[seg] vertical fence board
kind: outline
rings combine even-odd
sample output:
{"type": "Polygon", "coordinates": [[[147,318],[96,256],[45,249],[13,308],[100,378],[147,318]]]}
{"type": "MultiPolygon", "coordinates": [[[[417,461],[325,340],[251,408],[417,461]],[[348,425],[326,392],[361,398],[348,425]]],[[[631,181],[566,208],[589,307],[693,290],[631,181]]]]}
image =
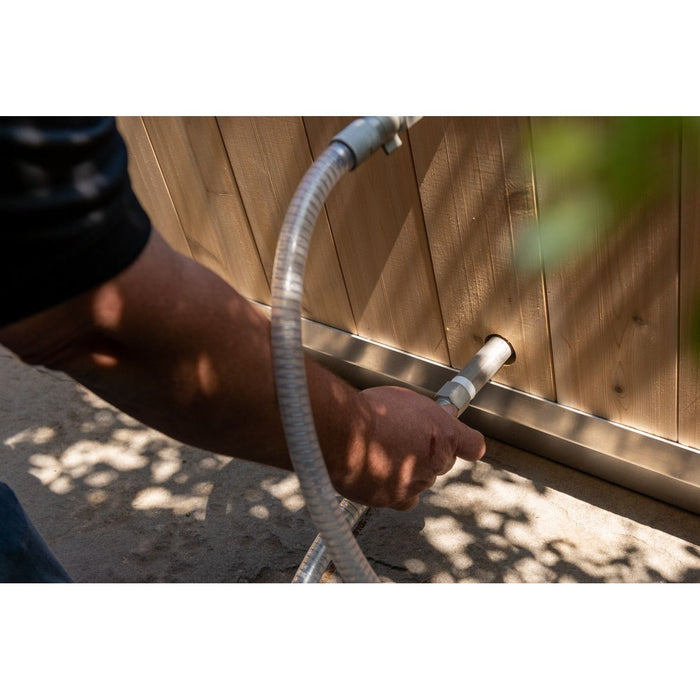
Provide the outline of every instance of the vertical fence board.
{"type": "Polygon", "coordinates": [[[229,282],[242,294],[252,299],[263,301],[269,300],[269,287],[236,189],[230,173],[224,147],[214,118],[206,118],[193,122],[178,118],[145,117],[144,122],[181,221],[194,258],[211,269],[229,282]]]}
{"type": "Polygon", "coordinates": [[[554,399],[554,390],[542,273],[530,274],[518,269],[514,253],[514,238],[522,227],[534,221],[535,208],[530,157],[528,120],[520,118],[425,118],[411,129],[410,138],[450,353],[454,365],[462,367],[492,333],[506,337],[516,349],[517,361],[499,372],[498,381],[545,398],[554,399]]]}
{"type": "Polygon", "coordinates": [[[163,176],[141,117],[118,117],[117,122],[118,128],[127,146],[129,157],[129,174],[135,194],[146,211],[153,225],[175,250],[191,257],[191,251],[163,176]]]}
{"type": "Polygon", "coordinates": [[[212,117],[191,117],[182,119],[182,124],[198,168],[198,172],[206,192],[210,211],[214,221],[219,247],[234,276],[237,290],[256,300],[265,301],[269,300],[269,285],[264,273],[255,241],[252,235],[241,198],[230,165],[216,119],[212,117]]]}
{"type": "Polygon", "coordinates": [[[679,442],[700,449],[700,337],[694,334],[700,334],[694,324],[700,324],[700,127],[696,118],[693,123],[685,122],[682,137],[682,170],[680,282],[680,331],[679,384],[679,442]]]}
{"type": "MultiPolygon", "coordinates": [[[[328,216],[338,252],[359,334],[429,359],[447,363],[449,359],[441,314],[415,177],[410,149],[404,145],[388,157],[381,153],[376,154],[356,170],[348,174],[330,195],[327,204],[328,216]]],[[[314,157],[318,157],[327,146],[332,137],[349,123],[350,118],[306,118],[305,122],[314,157]]]]}
{"type": "MultiPolygon", "coordinates": [[[[300,181],[313,161],[301,117],[219,117],[218,121],[228,154],[267,277],[271,279],[277,239],[290,201],[300,181]]],[[[304,316],[353,333],[356,329],[338,259],[325,212],[319,218],[309,253],[304,288],[304,316]]]]}
{"type": "MultiPolygon", "coordinates": [[[[499,381],[592,414],[695,447],[700,448],[700,349],[689,341],[700,300],[700,130],[683,130],[682,149],[670,149],[663,174],[677,188],[663,202],[629,214],[614,232],[591,230],[593,245],[586,255],[582,242],[569,261],[558,266],[547,262],[542,273],[529,276],[517,267],[514,256],[519,230],[533,220],[537,206],[546,215],[551,193],[568,191],[564,173],[549,184],[538,170],[538,142],[547,119],[532,119],[534,179],[530,161],[519,158],[531,135],[526,118],[425,118],[403,136],[404,145],[389,157],[378,154],[342,180],[331,196],[317,226],[306,275],[305,316],[436,361],[462,366],[489,333],[500,333],[511,341],[518,352],[517,363],[499,372],[499,381]]],[[[249,298],[269,302],[269,283],[277,238],[290,198],[308,167],[349,118],[152,118],[126,117],[117,120],[130,152],[130,175],[136,192],[155,225],[175,248],[212,268],[249,298]]],[[[601,130],[607,120],[595,120],[601,130]]]]}
{"type": "MultiPolygon", "coordinates": [[[[678,289],[678,187],[676,193],[639,216],[631,216],[622,223],[620,230],[610,232],[590,231],[596,243],[593,252],[584,252],[584,242],[577,241],[571,260],[561,265],[545,264],[547,291],[557,398],[562,404],[672,440],[677,440],[677,387],[678,289]]],[[[533,126],[536,185],[539,190],[539,212],[544,215],[548,199],[567,177],[562,172],[545,187],[537,168],[538,137],[547,120],[534,119],[533,126]]],[[[678,184],[678,152],[668,153],[666,178],[678,184]]],[[[601,120],[597,127],[606,128],[601,120]]]]}

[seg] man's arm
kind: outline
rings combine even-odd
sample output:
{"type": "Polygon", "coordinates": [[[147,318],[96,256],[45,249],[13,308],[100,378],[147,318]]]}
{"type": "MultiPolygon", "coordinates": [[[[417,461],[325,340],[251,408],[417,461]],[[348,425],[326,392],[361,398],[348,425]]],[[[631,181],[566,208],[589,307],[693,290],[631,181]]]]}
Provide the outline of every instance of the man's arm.
{"type": "MultiPolygon", "coordinates": [[[[172,250],[155,230],[146,247],[136,261],[115,278],[71,300],[0,329],[0,341],[25,361],[63,371],[129,415],[180,441],[218,453],[291,469],[277,404],[272,366],[269,321],[224,281],[204,267],[172,250]]],[[[310,396],[319,439],[332,482],[340,493],[362,504],[406,509],[416,505],[418,494],[433,484],[436,476],[449,470],[458,456],[475,461],[485,453],[483,437],[454,418],[429,399],[407,390],[387,387],[359,391],[309,359],[307,366],[310,396]]]]}

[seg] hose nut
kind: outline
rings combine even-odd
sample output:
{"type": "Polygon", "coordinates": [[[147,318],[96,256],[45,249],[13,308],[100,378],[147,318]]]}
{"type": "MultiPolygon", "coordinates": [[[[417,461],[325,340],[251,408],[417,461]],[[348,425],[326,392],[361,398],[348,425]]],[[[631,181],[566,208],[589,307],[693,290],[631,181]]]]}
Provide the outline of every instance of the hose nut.
{"type": "Polygon", "coordinates": [[[382,146],[389,153],[396,149],[401,143],[397,136],[398,132],[402,127],[402,120],[397,117],[362,117],[353,121],[333,138],[330,143],[339,142],[346,146],[353,153],[354,163],[352,170],[356,168],[382,146]]]}

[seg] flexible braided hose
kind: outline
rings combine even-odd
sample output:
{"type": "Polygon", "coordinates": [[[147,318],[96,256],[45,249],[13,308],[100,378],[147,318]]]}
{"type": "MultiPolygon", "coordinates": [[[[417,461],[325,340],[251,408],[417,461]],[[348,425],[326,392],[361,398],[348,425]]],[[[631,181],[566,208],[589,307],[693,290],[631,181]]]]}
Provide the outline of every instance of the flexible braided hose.
{"type": "Polygon", "coordinates": [[[354,166],[355,160],[351,151],[342,143],[332,142],[306,173],[294,194],[283,223],[277,247],[273,271],[271,324],[274,372],[281,414],[289,451],[309,513],[340,575],[345,582],[380,582],[365,558],[339,505],[337,495],[331,483],[316,434],[308,391],[301,331],[301,320],[304,272],[311,238],[319,215],[329,193],[342,176],[354,166]]]}

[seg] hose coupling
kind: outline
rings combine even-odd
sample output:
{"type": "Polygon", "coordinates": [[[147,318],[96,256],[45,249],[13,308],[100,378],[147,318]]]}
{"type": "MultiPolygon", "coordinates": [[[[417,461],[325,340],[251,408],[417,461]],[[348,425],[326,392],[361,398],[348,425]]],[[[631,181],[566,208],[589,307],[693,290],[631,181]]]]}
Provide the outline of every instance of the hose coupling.
{"type": "Polygon", "coordinates": [[[456,375],[442,386],[435,395],[435,401],[440,405],[450,405],[456,408],[458,417],[464,412],[476,395],[491,378],[500,370],[503,365],[513,361],[515,354],[511,344],[500,336],[492,335],[461,372],[456,375]]]}
{"type": "Polygon", "coordinates": [[[359,117],[331,139],[331,143],[336,142],[342,143],[351,151],[354,161],[353,170],[381,147],[388,155],[402,144],[399,132],[412,126],[420,118],[412,117],[372,117],[359,117]]]}

